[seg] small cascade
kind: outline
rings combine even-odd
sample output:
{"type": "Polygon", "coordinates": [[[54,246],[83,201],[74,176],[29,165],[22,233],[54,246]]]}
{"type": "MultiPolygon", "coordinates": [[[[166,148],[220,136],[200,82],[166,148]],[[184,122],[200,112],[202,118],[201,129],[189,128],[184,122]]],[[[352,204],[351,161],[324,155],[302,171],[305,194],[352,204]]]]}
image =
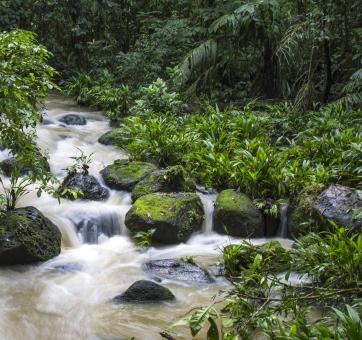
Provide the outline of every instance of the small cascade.
{"type": "Polygon", "coordinates": [[[288,216],[289,204],[287,203],[283,203],[285,204],[281,204],[280,209],[280,222],[278,230],[277,235],[282,238],[288,238],[288,216]]]}
{"type": "Polygon", "coordinates": [[[107,215],[102,215],[97,218],[91,217],[92,218],[86,217],[79,222],[75,222],[76,228],[80,239],[82,243],[86,243],[95,244],[100,243],[106,239],[113,236],[122,234],[121,233],[122,228],[121,224],[121,220],[119,216],[116,212],[114,212],[107,215]]]}
{"type": "Polygon", "coordinates": [[[203,205],[205,218],[202,227],[202,231],[207,234],[212,232],[213,228],[213,220],[214,204],[218,195],[215,193],[203,193],[199,192],[198,194],[201,200],[203,205]]]}

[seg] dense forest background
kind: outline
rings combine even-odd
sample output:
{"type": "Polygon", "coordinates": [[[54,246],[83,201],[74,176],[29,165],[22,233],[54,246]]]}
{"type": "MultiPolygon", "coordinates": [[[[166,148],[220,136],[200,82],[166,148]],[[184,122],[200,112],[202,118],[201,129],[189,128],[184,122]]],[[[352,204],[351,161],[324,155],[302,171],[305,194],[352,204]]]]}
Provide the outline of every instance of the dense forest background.
{"type": "MultiPolygon", "coordinates": [[[[275,339],[360,339],[362,332],[361,310],[362,236],[362,2],[355,0],[149,0],[0,0],[0,150],[12,150],[14,168],[30,168],[28,181],[19,186],[20,172],[10,172],[10,187],[4,189],[0,212],[16,210],[16,204],[30,184],[42,182],[38,194],[45,190],[58,198],[80,199],[82,191],[62,191],[59,182],[46,166],[46,157],[36,145],[36,125],[42,121],[42,106],[49,90],[57,90],[81,104],[99,109],[109,118],[111,131],[100,137],[97,142],[122,148],[130,159],[125,162],[114,161],[113,167],[121,167],[141,161],[160,168],[161,191],[189,191],[180,187],[179,178],[199,184],[198,190],[208,193],[219,193],[214,210],[238,211],[228,219],[228,213],[222,216],[218,232],[230,236],[257,237],[249,234],[233,235],[225,225],[237,226],[256,211],[262,216],[263,237],[274,237],[284,217],[288,236],[296,241],[288,251],[274,240],[261,247],[245,242],[223,248],[223,274],[233,283],[233,288],[226,296],[221,314],[215,304],[194,311],[186,321],[195,336],[209,322],[208,339],[253,339],[257,329],[275,339]],[[288,285],[291,272],[309,278],[305,285],[288,285]],[[309,312],[317,307],[322,318],[311,323],[309,312]]],[[[87,176],[91,157],[82,153],[68,170],[68,176],[87,176]]],[[[153,235],[147,228],[141,234],[143,244],[152,245],[153,235]]],[[[156,204],[149,204],[152,209],[158,209],[156,204]]],[[[165,333],[164,338],[174,339],[165,333]]]]}
{"type": "MultiPolygon", "coordinates": [[[[361,74],[354,73],[361,68],[361,33],[362,10],[360,1],[282,0],[228,1],[160,0],[148,1],[134,0],[81,0],[77,1],[35,0],[1,1],[0,14],[0,30],[19,28],[36,32],[41,43],[48,47],[53,54],[52,63],[64,78],[79,72],[91,72],[95,76],[106,69],[116,84],[126,84],[133,87],[148,84],[160,77],[168,81],[172,88],[194,94],[206,94],[219,102],[246,102],[249,98],[286,99],[294,101],[300,108],[310,108],[313,103],[325,103],[347,94],[357,92],[355,83],[345,87],[351,76],[360,79],[361,74]]],[[[349,98],[352,103],[359,98],[349,98]]]]}

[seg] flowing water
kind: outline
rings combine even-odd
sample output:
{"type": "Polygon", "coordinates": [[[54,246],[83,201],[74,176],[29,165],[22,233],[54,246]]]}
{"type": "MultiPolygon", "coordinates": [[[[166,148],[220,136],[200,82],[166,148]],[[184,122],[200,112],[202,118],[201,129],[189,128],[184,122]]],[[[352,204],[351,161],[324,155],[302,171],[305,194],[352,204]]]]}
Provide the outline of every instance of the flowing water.
{"type": "MultiPolygon", "coordinates": [[[[166,328],[193,308],[210,304],[213,296],[228,288],[226,280],[220,278],[212,285],[194,285],[164,280],[162,284],[170,288],[176,297],[176,302],[150,305],[113,305],[111,299],[124,291],[137,280],[150,278],[141,270],[141,264],[149,260],[194,256],[197,263],[205,267],[214,265],[220,258],[222,246],[241,241],[212,233],[212,221],[213,203],[217,194],[199,193],[205,208],[205,220],[202,233],[196,234],[185,244],[163,247],[152,247],[142,253],[132,242],[124,225],[125,215],[131,205],[130,193],[112,191],[109,199],[104,202],[76,201],[62,200],[60,205],[57,200],[46,194],[37,199],[35,192],[30,193],[21,200],[19,206],[34,205],[57,225],[62,233],[62,251],[59,256],[43,264],[0,269],[0,339],[5,340],[130,339],[161,339],[159,332],[166,328]]],[[[112,147],[99,144],[96,139],[110,129],[107,121],[100,113],[75,106],[71,101],[55,96],[47,100],[46,123],[37,127],[38,145],[47,153],[52,172],[60,179],[66,174],[64,169],[72,163],[71,157],[79,155],[79,148],[87,154],[93,154],[90,172],[103,183],[99,171],[117,159],[127,157],[124,153],[112,147]],[[87,117],[86,126],[65,126],[58,121],[61,116],[72,113],[87,117]]],[[[191,339],[190,335],[186,329],[176,329],[177,339],[191,339]]],[[[2,150],[0,160],[8,157],[8,153],[2,150]]],[[[253,243],[264,243],[266,239],[255,239],[253,243]]]]}

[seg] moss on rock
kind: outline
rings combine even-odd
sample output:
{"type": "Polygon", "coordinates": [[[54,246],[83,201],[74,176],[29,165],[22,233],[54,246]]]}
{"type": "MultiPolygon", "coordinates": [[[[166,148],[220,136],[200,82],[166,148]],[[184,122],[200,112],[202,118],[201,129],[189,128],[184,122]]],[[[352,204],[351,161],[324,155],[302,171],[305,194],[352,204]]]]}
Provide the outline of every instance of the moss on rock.
{"type": "Polygon", "coordinates": [[[317,184],[309,186],[302,190],[300,194],[297,198],[292,204],[291,211],[288,218],[288,228],[289,232],[292,237],[297,238],[304,236],[311,232],[318,232],[322,231],[326,229],[326,224],[319,214],[315,208],[316,203],[319,195],[323,188],[321,185],[317,184]]]}
{"type": "Polygon", "coordinates": [[[26,264],[49,260],[59,254],[61,249],[61,234],[58,228],[48,219],[42,215],[40,211],[33,207],[26,207],[3,213],[0,217],[0,265],[7,265],[26,264]]]}
{"type": "Polygon", "coordinates": [[[196,190],[196,185],[188,175],[182,166],[173,166],[165,169],[159,170],[154,171],[138,183],[134,188],[132,194],[132,198],[134,201],[140,197],[150,193],[161,192],[169,193],[174,192],[192,192],[196,190]]]}
{"type": "Polygon", "coordinates": [[[154,164],[143,162],[124,160],[116,160],[113,164],[108,166],[100,172],[105,182],[110,188],[118,190],[124,190],[131,191],[137,183],[143,179],[153,171],[157,170],[157,168],[154,164]]]}
{"type": "Polygon", "coordinates": [[[214,220],[214,228],[218,233],[227,234],[231,236],[246,237],[261,237],[265,235],[263,216],[262,214],[253,203],[246,195],[231,189],[221,191],[215,203],[214,220]]]}
{"type": "Polygon", "coordinates": [[[203,207],[200,199],[196,194],[190,193],[179,193],[175,194],[167,193],[154,193],[140,197],[134,204],[126,216],[125,225],[133,232],[148,231],[154,229],[153,240],[161,243],[170,244],[186,241],[193,232],[200,229],[203,221],[203,207]]]}

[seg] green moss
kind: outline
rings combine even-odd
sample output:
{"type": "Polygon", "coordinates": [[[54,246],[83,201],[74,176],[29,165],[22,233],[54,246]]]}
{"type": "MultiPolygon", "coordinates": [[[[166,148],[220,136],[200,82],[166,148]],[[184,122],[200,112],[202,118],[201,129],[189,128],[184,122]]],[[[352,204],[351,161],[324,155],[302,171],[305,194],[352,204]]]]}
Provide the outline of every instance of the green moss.
{"type": "Polygon", "coordinates": [[[215,203],[214,222],[215,230],[221,233],[228,234],[232,236],[247,237],[263,237],[265,232],[263,217],[261,213],[247,196],[232,189],[221,191],[215,203]]]}
{"type": "Polygon", "coordinates": [[[188,175],[182,166],[173,166],[166,169],[159,170],[155,171],[150,174],[137,184],[133,190],[132,195],[133,201],[140,197],[149,193],[162,192],[170,193],[171,192],[192,192],[196,190],[196,185],[188,175]]]}
{"type": "Polygon", "coordinates": [[[125,160],[117,160],[111,165],[102,170],[101,173],[105,182],[109,187],[113,189],[124,190],[132,190],[134,186],[152,172],[158,168],[156,166],[150,163],[125,160]]]}
{"type": "Polygon", "coordinates": [[[180,193],[176,194],[168,193],[154,193],[143,196],[136,201],[126,216],[126,225],[132,232],[145,231],[156,228],[156,231],[153,236],[154,240],[164,243],[173,243],[183,241],[189,237],[193,231],[198,230],[201,226],[203,218],[203,210],[201,200],[196,194],[188,193],[180,193]]]}
{"type": "Polygon", "coordinates": [[[298,238],[302,236],[307,234],[312,231],[316,232],[320,231],[325,230],[325,224],[318,213],[315,207],[316,202],[319,195],[323,189],[323,186],[319,184],[315,184],[307,187],[303,189],[297,199],[293,202],[292,207],[292,211],[289,217],[288,223],[288,227],[290,232],[293,237],[298,238]]]}

